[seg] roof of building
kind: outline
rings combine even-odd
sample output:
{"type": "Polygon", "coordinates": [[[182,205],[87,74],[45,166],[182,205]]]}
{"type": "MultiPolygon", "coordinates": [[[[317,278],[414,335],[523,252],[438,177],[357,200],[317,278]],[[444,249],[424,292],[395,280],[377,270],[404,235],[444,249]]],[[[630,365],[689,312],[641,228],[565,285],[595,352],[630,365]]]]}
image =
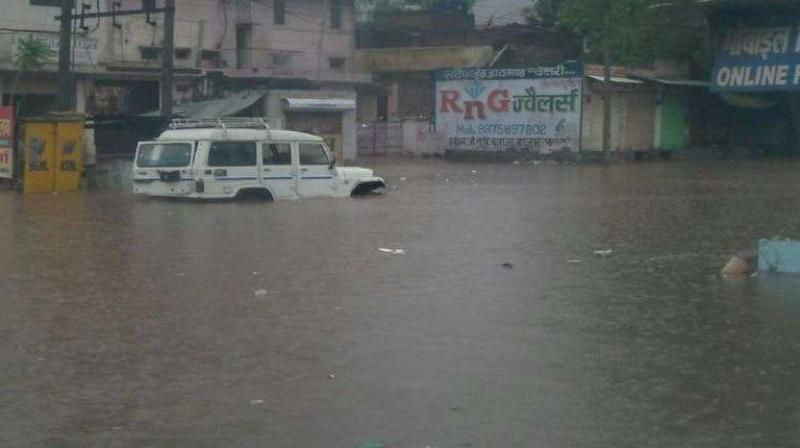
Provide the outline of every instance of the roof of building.
{"type": "MultiPolygon", "coordinates": [[[[232,116],[240,113],[248,109],[264,97],[265,91],[250,92],[238,93],[225,98],[191,102],[181,104],[174,106],[174,115],[176,116],[197,119],[205,119],[232,116]]],[[[158,116],[160,112],[157,110],[142,115],[144,116],[158,116]]]]}
{"type": "Polygon", "coordinates": [[[172,129],[165,131],[158,137],[158,141],[230,140],[262,141],[266,140],[280,142],[323,142],[322,138],[314,135],[300,132],[285,130],[244,129],[200,128],[192,128],[188,129],[172,129]]]}

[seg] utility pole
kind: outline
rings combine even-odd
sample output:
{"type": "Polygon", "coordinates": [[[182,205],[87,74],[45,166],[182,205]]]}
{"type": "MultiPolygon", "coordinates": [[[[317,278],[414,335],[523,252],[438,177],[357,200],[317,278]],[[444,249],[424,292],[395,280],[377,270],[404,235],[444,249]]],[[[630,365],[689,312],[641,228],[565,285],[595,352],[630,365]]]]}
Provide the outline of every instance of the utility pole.
{"type": "Polygon", "coordinates": [[[163,41],[163,66],[161,86],[161,98],[162,102],[161,109],[161,116],[166,119],[171,118],[173,113],[173,95],[174,73],[174,58],[175,16],[175,0],[165,0],[164,32],[163,41]]]}
{"type": "Polygon", "coordinates": [[[59,45],[59,70],[58,74],[59,80],[58,109],[62,111],[69,111],[72,107],[72,88],[73,90],[71,75],[71,44],[72,22],[72,8],[73,0],[61,0],[60,30],[59,45]]]}
{"type": "Polygon", "coordinates": [[[604,5],[603,30],[603,62],[604,68],[603,117],[602,144],[603,156],[605,160],[609,160],[610,150],[611,114],[611,65],[610,44],[609,40],[611,15],[610,11],[611,7],[611,2],[607,0],[604,5]]]}

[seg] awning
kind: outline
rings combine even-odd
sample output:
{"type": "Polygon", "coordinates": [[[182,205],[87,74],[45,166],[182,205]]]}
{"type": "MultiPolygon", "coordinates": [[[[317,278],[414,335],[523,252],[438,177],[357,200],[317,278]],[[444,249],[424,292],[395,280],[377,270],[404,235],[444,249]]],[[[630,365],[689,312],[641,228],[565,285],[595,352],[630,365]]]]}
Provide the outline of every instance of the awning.
{"type": "Polygon", "coordinates": [[[349,99],[309,99],[305,98],[301,99],[297,98],[287,98],[282,100],[284,105],[288,110],[307,111],[347,111],[356,109],[356,104],[355,100],[349,99]]]}
{"type": "Polygon", "coordinates": [[[684,79],[673,79],[649,77],[639,77],[646,81],[669,86],[684,87],[693,87],[706,88],[710,87],[710,82],[698,80],[684,79]]]}
{"type": "MultiPolygon", "coordinates": [[[[204,101],[190,102],[174,106],[173,112],[175,116],[186,118],[199,119],[204,119],[234,116],[244,111],[252,106],[264,97],[266,91],[258,91],[239,94],[224,98],[204,101]]],[[[160,111],[152,111],[142,115],[145,116],[158,116],[160,111]]],[[[260,110],[257,115],[263,115],[260,110]]]]}
{"type": "MultiPolygon", "coordinates": [[[[623,84],[644,84],[643,81],[626,77],[614,76],[610,76],[610,82],[614,83],[623,84]]],[[[596,75],[587,75],[587,77],[597,81],[604,82],[604,77],[596,75]]]]}

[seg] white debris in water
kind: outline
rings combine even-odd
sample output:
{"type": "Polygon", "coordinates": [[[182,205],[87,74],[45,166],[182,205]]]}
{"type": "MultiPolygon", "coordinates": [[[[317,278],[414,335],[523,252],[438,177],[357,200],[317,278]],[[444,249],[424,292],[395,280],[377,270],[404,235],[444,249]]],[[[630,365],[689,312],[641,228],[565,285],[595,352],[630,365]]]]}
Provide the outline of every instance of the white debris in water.
{"type": "Polygon", "coordinates": [[[578,259],[569,259],[568,258],[567,263],[572,264],[578,264],[582,262],[582,260],[578,259]]]}
{"type": "Polygon", "coordinates": [[[397,249],[383,248],[379,248],[378,250],[383,253],[398,255],[405,255],[406,253],[404,249],[397,249]]]}
{"type": "Polygon", "coordinates": [[[263,297],[267,295],[268,293],[268,291],[264,289],[259,289],[254,292],[254,295],[257,297],[263,297]]]}
{"type": "Polygon", "coordinates": [[[596,250],[594,251],[594,255],[600,257],[606,257],[610,256],[613,252],[613,249],[604,249],[602,250],[596,250]]]}
{"type": "Polygon", "coordinates": [[[402,181],[406,181],[406,178],[404,177],[400,177],[400,179],[398,180],[402,181]]]}
{"type": "Polygon", "coordinates": [[[250,404],[254,405],[261,404],[265,403],[263,399],[254,399],[256,400],[252,400],[251,399],[250,404]]]}
{"type": "Polygon", "coordinates": [[[471,173],[473,174],[477,174],[477,170],[472,170],[471,173]]]}
{"type": "Polygon", "coordinates": [[[335,374],[334,372],[330,372],[328,375],[329,380],[330,379],[334,379],[335,378],[335,374]]]}
{"type": "Polygon", "coordinates": [[[259,272],[255,271],[254,271],[251,273],[255,276],[258,276],[259,274],[259,272]]]}

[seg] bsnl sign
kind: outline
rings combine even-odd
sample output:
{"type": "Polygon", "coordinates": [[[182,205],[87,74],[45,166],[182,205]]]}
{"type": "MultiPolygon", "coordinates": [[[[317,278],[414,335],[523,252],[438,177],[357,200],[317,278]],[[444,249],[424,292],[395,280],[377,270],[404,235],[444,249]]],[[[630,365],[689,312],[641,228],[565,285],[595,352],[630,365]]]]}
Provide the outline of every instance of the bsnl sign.
{"type": "Polygon", "coordinates": [[[556,151],[575,151],[579,149],[581,112],[582,66],[576,63],[565,63],[554,66],[507,69],[462,69],[446,70],[438,73],[436,87],[436,130],[447,137],[447,149],[459,151],[532,151],[546,153],[556,151]]]}
{"type": "Polygon", "coordinates": [[[793,17],[780,16],[776,15],[772,17],[755,16],[746,23],[741,22],[742,17],[728,20],[720,44],[712,81],[712,91],[723,92],[756,92],[800,90],[800,15],[793,17]]]}

